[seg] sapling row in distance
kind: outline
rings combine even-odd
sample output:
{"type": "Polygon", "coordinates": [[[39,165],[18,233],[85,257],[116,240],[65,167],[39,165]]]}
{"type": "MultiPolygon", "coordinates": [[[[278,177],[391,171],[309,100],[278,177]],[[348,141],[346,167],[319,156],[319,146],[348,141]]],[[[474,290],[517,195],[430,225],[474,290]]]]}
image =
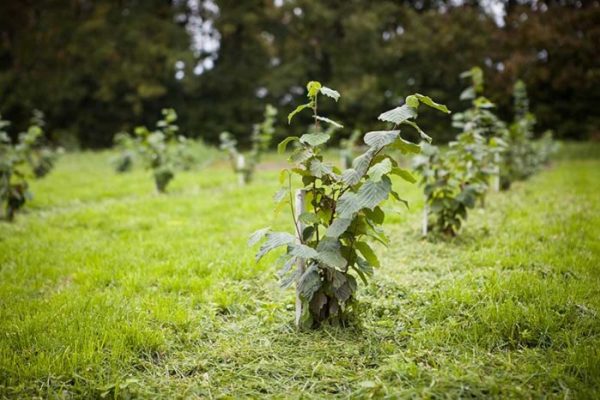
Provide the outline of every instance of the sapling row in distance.
{"type": "Polygon", "coordinates": [[[552,132],[546,132],[540,140],[533,140],[536,119],[529,109],[529,101],[526,86],[523,81],[520,80],[515,83],[513,90],[514,110],[514,119],[506,133],[507,135],[505,139],[508,145],[507,150],[503,156],[502,172],[501,177],[501,187],[505,190],[509,189],[512,183],[516,181],[528,179],[533,174],[538,171],[540,167],[548,161],[550,155],[555,149],[555,144],[552,139],[552,132]]]}
{"type": "Polygon", "coordinates": [[[263,122],[254,125],[251,137],[252,148],[247,156],[238,150],[237,146],[237,142],[231,133],[225,131],[220,134],[220,148],[227,152],[234,171],[238,176],[238,181],[241,186],[251,182],[256,168],[259,163],[264,152],[268,150],[271,144],[272,138],[275,132],[274,124],[278,112],[276,108],[270,105],[266,105],[264,113],[264,118],[263,122]]]}
{"type": "Polygon", "coordinates": [[[35,110],[29,129],[19,134],[17,143],[13,145],[6,130],[10,126],[10,122],[0,118],[0,204],[4,210],[4,218],[9,221],[13,220],[16,212],[32,197],[28,182],[30,178],[41,178],[47,175],[52,169],[61,150],[55,150],[49,147],[45,142],[43,127],[45,125],[42,112],[35,110]]]}
{"type": "Polygon", "coordinates": [[[456,236],[468,215],[468,209],[475,207],[477,199],[483,203],[490,184],[494,185],[497,191],[501,184],[504,189],[508,188],[513,180],[526,178],[537,169],[540,160],[551,147],[547,134],[545,141],[536,146],[531,140],[535,118],[529,111],[525,87],[521,81],[516,83],[514,92],[515,102],[515,121],[509,128],[492,112],[493,104],[482,95],[483,87],[483,73],[480,68],[475,67],[460,76],[471,79],[471,85],[462,93],[461,98],[472,102],[471,108],[453,118],[454,126],[463,130],[454,141],[450,142],[448,150],[442,154],[438,148],[425,144],[422,154],[414,158],[414,166],[420,172],[425,198],[423,225],[423,234],[427,235],[431,230],[450,236],[456,236]]]}
{"type": "Polygon", "coordinates": [[[162,109],[162,118],[157,123],[155,130],[151,131],[146,126],[139,126],[135,128],[133,137],[126,133],[120,133],[115,136],[115,141],[122,154],[114,161],[117,172],[125,172],[131,170],[135,157],[140,157],[147,168],[152,170],[156,188],[159,193],[164,193],[168,185],[174,177],[177,170],[189,168],[186,145],[187,140],[184,136],[178,135],[179,128],[176,124],[177,115],[174,109],[162,109]]]}
{"type": "Polygon", "coordinates": [[[275,196],[279,208],[289,206],[295,232],[274,232],[269,228],[261,229],[250,236],[249,245],[263,241],[257,254],[257,261],[275,248],[284,247],[286,252],[277,261],[282,266],[279,272],[284,288],[295,283],[297,296],[296,323],[299,328],[313,328],[325,324],[346,324],[356,303],[357,278],[366,284],[374,269],[381,264],[369,242],[376,241],[387,245],[388,239],[381,228],[385,215],[381,205],[389,196],[406,204],[392,186],[391,174],[413,183],[415,179],[409,170],[401,168],[389,152],[397,150],[404,154],[418,154],[421,146],[403,139],[399,127],[409,127],[418,131],[424,140],[432,140],[415,123],[420,104],[448,113],[446,107],[421,94],[409,95],[403,105],[381,114],[378,119],[391,124],[389,130],[367,132],[364,136],[365,152],[353,160],[351,168],[342,170],[325,160],[323,150],[332,136],[322,131],[322,124],[340,126],[337,122],[319,114],[319,101],[323,95],[338,102],[340,95],[337,91],[313,81],[307,84],[308,102],[297,107],[288,117],[289,122],[301,111],[311,111],[314,122],[312,130],[301,136],[290,136],[279,144],[278,149],[282,154],[291,143],[296,145],[290,157],[291,167],[281,171],[280,183],[285,185],[275,196]],[[299,177],[301,188],[293,192],[292,176],[299,177]]]}

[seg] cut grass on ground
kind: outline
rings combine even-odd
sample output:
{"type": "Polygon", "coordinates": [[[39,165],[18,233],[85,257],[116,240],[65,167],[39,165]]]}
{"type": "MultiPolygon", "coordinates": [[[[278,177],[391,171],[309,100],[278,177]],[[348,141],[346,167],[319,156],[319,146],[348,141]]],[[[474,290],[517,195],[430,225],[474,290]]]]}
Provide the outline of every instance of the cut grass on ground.
{"type": "Polygon", "coordinates": [[[422,197],[418,187],[395,182],[410,202],[410,210],[388,203],[390,214],[385,226],[393,244],[382,252],[382,265],[370,286],[359,288],[362,309],[359,326],[345,330],[330,328],[302,334],[292,329],[293,292],[279,290],[271,264],[275,254],[256,266],[252,249],[245,247],[248,234],[261,227],[291,228],[285,213],[273,216],[271,196],[277,190],[277,170],[261,170],[251,186],[240,188],[230,170],[222,166],[177,175],[166,196],[155,195],[149,173],[140,170],[117,176],[108,166],[108,153],[67,154],[47,179],[33,183],[35,198],[13,224],[0,223],[0,397],[159,397],[163,398],[276,397],[437,397],[596,398],[600,391],[600,161],[598,149],[583,159],[576,156],[582,145],[569,147],[570,158],[561,158],[551,167],[506,193],[491,194],[486,209],[473,211],[461,236],[449,242],[419,238],[422,197]]]}

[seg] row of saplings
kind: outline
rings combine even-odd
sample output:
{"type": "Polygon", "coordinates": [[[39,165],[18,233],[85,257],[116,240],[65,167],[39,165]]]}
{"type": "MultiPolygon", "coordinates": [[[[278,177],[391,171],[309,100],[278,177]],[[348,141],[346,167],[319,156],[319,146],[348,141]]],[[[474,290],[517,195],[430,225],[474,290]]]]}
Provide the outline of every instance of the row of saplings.
{"type": "Polygon", "coordinates": [[[40,179],[46,176],[54,166],[61,149],[54,149],[47,143],[44,133],[45,122],[43,112],[35,110],[31,119],[29,128],[24,132],[19,133],[16,144],[12,142],[7,132],[11,124],[0,117],[0,204],[2,208],[0,212],[1,218],[10,221],[14,219],[15,214],[32,196],[28,183],[30,179],[40,179]]]}
{"type": "MultiPolygon", "coordinates": [[[[174,109],[162,109],[162,118],[158,122],[155,129],[151,131],[146,126],[138,126],[132,134],[124,132],[116,133],[114,141],[119,154],[113,161],[116,172],[122,173],[130,171],[140,158],[145,167],[152,170],[156,188],[159,193],[164,193],[178,170],[188,170],[193,166],[201,163],[191,144],[190,139],[178,134],[179,128],[176,124],[177,115],[174,109]]],[[[260,161],[262,156],[269,148],[275,130],[274,126],[277,110],[268,104],[265,110],[263,123],[254,125],[251,137],[252,146],[250,152],[246,155],[239,151],[237,147],[237,142],[229,132],[223,132],[220,136],[221,144],[220,149],[227,153],[240,184],[244,185],[252,180],[256,167],[260,161]]]]}
{"type": "MultiPolygon", "coordinates": [[[[369,243],[375,241],[387,245],[388,239],[381,227],[385,217],[381,204],[390,197],[402,203],[407,204],[394,189],[390,177],[395,175],[411,183],[418,182],[410,171],[401,167],[394,154],[415,155],[416,169],[420,172],[426,198],[426,229],[431,228],[448,235],[456,235],[469,209],[482,202],[491,184],[507,190],[512,182],[527,178],[546,162],[555,145],[547,134],[539,141],[532,141],[534,118],[529,112],[525,88],[522,82],[515,84],[515,121],[508,127],[492,113],[493,104],[482,96],[483,78],[480,68],[474,68],[462,75],[471,79],[472,85],[462,93],[461,98],[471,101],[471,108],[455,116],[453,122],[462,132],[444,153],[430,144],[431,138],[416,124],[419,108],[425,106],[450,114],[446,107],[421,94],[407,96],[404,104],[381,114],[378,119],[389,124],[389,129],[369,132],[364,135],[362,153],[341,169],[324,159],[324,147],[332,136],[331,127],[342,127],[339,123],[319,114],[318,106],[320,97],[330,97],[337,102],[340,97],[338,92],[313,81],[307,84],[308,102],[299,106],[288,115],[289,122],[298,112],[311,111],[314,123],[305,135],[285,138],[277,148],[282,154],[291,143],[294,148],[289,160],[294,165],[280,173],[281,188],[275,196],[278,208],[288,207],[294,228],[293,232],[274,232],[268,227],[251,234],[249,246],[261,242],[257,255],[257,261],[274,249],[285,247],[285,253],[277,259],[282,287],[296,286],[296,325],[302,329],[315,328],[323,324],[346,325],[356,304],[356,293],[359,279],[366,284],[374,269],[380,265],[377,255],[369,243]],[[403,138],[400,129],[405,127],[416,130],[423,140],[419,146],[403,138]],[[294,189],[293,175],[299,177],[301,189],[294,189]]],[[[343,158],[349,153],[346,148],[343,158]]]]}

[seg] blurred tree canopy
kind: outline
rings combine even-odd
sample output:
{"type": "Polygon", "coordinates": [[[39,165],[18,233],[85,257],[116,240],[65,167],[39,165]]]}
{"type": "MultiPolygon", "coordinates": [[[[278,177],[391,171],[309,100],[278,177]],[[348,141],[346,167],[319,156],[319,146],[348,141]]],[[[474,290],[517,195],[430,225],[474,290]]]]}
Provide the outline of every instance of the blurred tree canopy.
{"type": "MultiPolygon", "coordinates": [[[[511,89],[518,77],[527,83],[533,111],[538,117],[540,129],[553,129],[559,137],[580,139],[598,137],[600,118],[595,108],[600,101],[600,5],[598,1],[542,0],[453,1],[435,0],[243,0],[125,0],[113,1],[69,0],[24,0],[0,2],[0,113],[15,122],[15,131],[24,126],[35,108],[45,111],[54,140],[89,147],[108,146],[116,132],[141,124],[153,125],[161,107],[176,107],[184,133],[215,142],[223,129],[234,133],[243,144],[249,138],[252,124],[260,120],[266,102],[290,110],[304,95],[303,83],[315,78],[342,92],[342,101],[330,111],[338,119],[354,123],[340,134],[348,136],[352,128],[374,128],[378,113],[397,105],[407,93],[426,92],[456,112],[468,106],[457,99],[465,84],[458,74],[476,64],[486,69],[486,95],[497,103],[504,118],[511,118],[511,89]],[[490,4],[501,7],[494,12],[489,9],[490,4]]],[[[426,127],[438,142],[455,136],[448,119],[431,113],[426,127]]],[[[281,112],[278,130],[279,137],[292,133],[281,112]]]]}

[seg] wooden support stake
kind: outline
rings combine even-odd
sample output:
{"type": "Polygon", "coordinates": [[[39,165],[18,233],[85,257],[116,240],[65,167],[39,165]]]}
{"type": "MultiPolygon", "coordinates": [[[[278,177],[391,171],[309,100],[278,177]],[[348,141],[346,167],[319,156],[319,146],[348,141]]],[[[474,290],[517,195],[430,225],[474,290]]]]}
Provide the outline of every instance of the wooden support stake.
{"type": "Polygon", "coordinates": [[[245,173],[246,175],[245,166],[245,158],[243,154],[238,154],[236,160],[236,168],[238,176],[238,183],[240,186],[244,186],[246,182],[246,178],[245,173]]]}
{"type": "Polygon", "coordinates": [[[493,182],[493,187],[495,192],[499,192],[500,190],[500,156],[497,152],[495,155],[494,153],[494,160],[496,165],[494,177],[493,182]]]}
{"type": "Polygon", "coordinates": [[[429,206],[427,203],[427,199],[425,198],[424,208],[423,212],[422,229],[422,234],[423,236],[427,236],[428,232],[428,220],[429,206]]]}
{"type": "MultiPolygon", "coordinates": [[[[300,222],[299,217],[305,210],[305,195],[306,193],[304,189],[298,189],[295,193],[295,203],[294,205],[296,220],[295,222],[298,229],[299,233],[297,231],[297,238],[298,242],[302,242],[302,238],[298,235],[301,235],[304,229],[304,225],[300,222]]],[[[300,319],[302,315],[302,305],[297,286],[296,291],[296,316],[295,321],[296,327],[300,327],[300,319]]],[[[303,259],[298,259],[297,271],[299,278],[304,273],[305,269],[305,265],[303,259]]]]}

